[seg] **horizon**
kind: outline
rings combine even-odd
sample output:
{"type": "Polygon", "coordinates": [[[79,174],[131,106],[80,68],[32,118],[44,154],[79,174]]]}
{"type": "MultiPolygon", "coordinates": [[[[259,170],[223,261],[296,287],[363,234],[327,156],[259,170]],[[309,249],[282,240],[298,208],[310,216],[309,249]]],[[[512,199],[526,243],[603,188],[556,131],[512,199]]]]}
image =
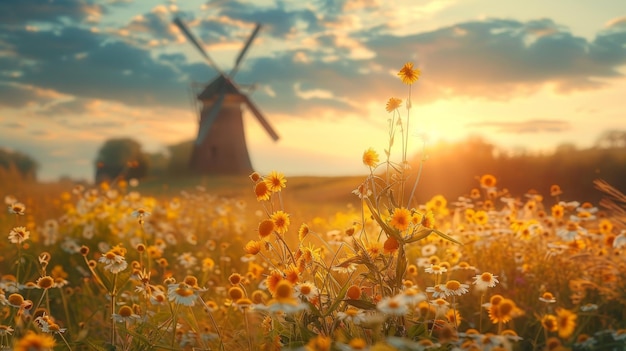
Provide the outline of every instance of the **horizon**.
{"type": "Polygon", "coordinates": [[[620,0],[605,1],[601,7],[594,2],[532,1],[522,5],[504,5],[494,0],[452,1],[434,0],[417,3],[402,0],[379,4],[375,1],[312,2],[305,5],[270,1],[199,1],[150,3],[131,1],[69,1],[42,6],[11,0],[0,3],[0,103],[1,147],[25,153],[39,162],[38,179],[48,181],[64,176],[92,181],[97,150],[110,138],[130,137],[141,143],[145,152],[161,152],[169,145],[195,138],[198,117],[188,93],[192,82],[207,82],[216,74],[172,23],[174,16],[183,19],[221,69],[229,69],[257,20],[263,25],[235,77],[238,84],[257,83],[257,88],[251,96],[282,139],[274,144],[252,115],[244,110],[246,139],[253,167],[263,174],[275,169],[287,175],[357,175],[367,172],[360,160],[364,150],[373,146],[381,155],[387,143],[387,114],[384,107],[388,97],[406,98],[407,88],[395,75],[405,62],[414,62],[423,74],[412,88],[411,154],[418,153],[424,135],[431,146],[440,141],[460,142],[475,134],[501,149],[548,153],[558,146],[570,143],[581,149],[592,147],[602,132],[623,129],[625,119],[622,101],[626,86],[626,9],[620,0]]]}

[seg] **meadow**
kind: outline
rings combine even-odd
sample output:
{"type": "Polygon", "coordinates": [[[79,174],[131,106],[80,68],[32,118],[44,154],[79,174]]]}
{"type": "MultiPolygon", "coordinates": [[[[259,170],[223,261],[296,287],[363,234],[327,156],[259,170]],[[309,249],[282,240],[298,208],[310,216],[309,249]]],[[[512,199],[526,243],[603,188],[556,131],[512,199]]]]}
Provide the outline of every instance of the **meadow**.
{"type": "Polygon", "coordinates": [[[0,263],[0,350],[494,350],[623,350],[626,344],[626,237],[624,207],[626,196],[600,179],[595,184],[606,196],[605,206],[568,199],[556,183],[549,189],[511,195],[495,175],[487,173],[477,175],[474,186],[454,199],[436,195],[418,204],[419,178],[428,167],[409,165],[407,143],[412,121],[410,101],[411,88],[420,73],[407,63],[397,74],[408,89],[408,99],[390,98],[386,105],[389,122],[387,150],[367,149],[361,156],[366,176],[345,178],[304,177],[286,178],[279,170],[235,178],[201,178],[197,184],[168,184],[121,179],[95,185],[3,184],[6,209],[0,216],[2,259],[0,263]]]}

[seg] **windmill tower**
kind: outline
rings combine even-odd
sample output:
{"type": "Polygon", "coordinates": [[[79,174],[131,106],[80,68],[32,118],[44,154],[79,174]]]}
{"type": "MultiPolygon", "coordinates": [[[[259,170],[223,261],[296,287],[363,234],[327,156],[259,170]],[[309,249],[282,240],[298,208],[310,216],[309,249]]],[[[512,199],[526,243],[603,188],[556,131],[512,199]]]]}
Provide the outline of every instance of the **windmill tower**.
{"type": "Polygon", "coordinates": [[[260,24],[258,24],[240,52],[231,71],[227,74],[219,68],[180,19],[176,18],[174,22],[218,74],[200,93],[197,97],[201,104],[198,133],[194,145],[189,165],[192,171],[203,174],[249,174],[253,171],[246,144],[242,114],[242,106],[245,105],[253,114],[275,142],[280,138],[260,111],[247,95],[243,93],[233,79],[246,52],[260,29],[260,24]]]}

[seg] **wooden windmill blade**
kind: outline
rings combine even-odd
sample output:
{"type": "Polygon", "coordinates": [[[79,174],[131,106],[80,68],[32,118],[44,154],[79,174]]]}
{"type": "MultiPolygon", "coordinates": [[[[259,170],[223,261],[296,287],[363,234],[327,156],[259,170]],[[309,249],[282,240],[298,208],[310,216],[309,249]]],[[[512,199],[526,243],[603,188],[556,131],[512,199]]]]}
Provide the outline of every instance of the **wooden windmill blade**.
{"type": "Polygon", "coordinates": [[[261,24],[257,23],[254,30],[246,42],[246,43],[239,54],[235,62],[235,66],[232,69],[229,75],[231,79],[237,73],[239,66],[245,54],[249,48],[253,40],[254,40],[261,28],[261,24]]]}
{"type": "Polygon", "coordinates": [[[198,50],[201,54],[206,59],[210,66],[221,74],[223,73],[219,68],[215,62],[208,54],[200,43],[190,31],[184,23],[180,18],[176,17],[173,21],[189,40],[198,50]]]}
{"type": "Polygon", "coordinates": [[[273,140],[276,141],[280,139],[278,135],[271,126],[267,120],[253,102],[249,98],[248,96],[244,96],[244,102],[250,110],[255,116],[273,140]]]}
{"type": "Polygon", "coordinates": [[[210,129],[218,115],[219,114],[226,95],[223,91],[218,97],[215,103],[211,107],[210,112],[204,118],[200,120],[200,124],[199,128],[198,135],[195,142],[196,145],[201,145],[206,137],[210,129]]]}

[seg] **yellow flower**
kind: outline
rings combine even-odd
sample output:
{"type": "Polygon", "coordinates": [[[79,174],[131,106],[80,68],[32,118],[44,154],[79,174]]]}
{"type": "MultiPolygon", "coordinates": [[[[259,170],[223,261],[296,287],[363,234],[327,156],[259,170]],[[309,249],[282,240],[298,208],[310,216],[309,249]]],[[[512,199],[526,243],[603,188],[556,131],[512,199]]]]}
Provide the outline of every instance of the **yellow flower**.
{"type": "Polygon", "coordinates": [[[280,210],[275,212],[271,215],[271,220],[273,221],[275,228],[276,231],[281,234],[287,232],[289,224],[290,224],[289,216],[288,214],[280,210]]]}
{"type": "Polygon", "coordinates": [[[264,181],[267,186],[268,189],[273,192],[279,192],[284,188],[286,187],[286,180],[283,174],[275,171],[272,171],[268,176],[264,178],[264,181]]]}
{"type": "Polygon", "coordinates": [[[484,174],[480,179],[480,183],[481,187],[486,188],[494,188],[497,182],[496,177],[490,174],[484,174]]]}
{"type": "Polygon", "coordinates": [[[260,241],[251,240],[244,246],[244,251],[248,254],[254,255],[258,254],[261,250],[262,246],[260,241]]]}
{"type": "Polygon", "coordinates": [[[394,209],[390,223],[391,226],[401,231],[406,230],[411,222],[411,212],[407,209],[403,207],[399,207],[394,209]]]}
{"type": "Polygon", "coordinates": [[[325,336],[321,335],[319,335],[315,337],[309,340],[309,341],[305,347],[306,351],[329,351],[331,348],[332,341],[330,337],[325,336]]]}
{"type": "Polygon", "coordinates": [[[397,75],[401,78],[402,82],[408,85],[412,84],[418,80],[421,73],[422,72],[418,69],[414,69],[413,67],[413,63],[411,62],[407,62],[400,70],[397,75]]]}
{"type": "Polygon", "coordinates": [[[376,166],[379,161],[379,156],[376,151],[371,148],[369,148],[364,152],[363,157],[363,164],[371,168],[376,166]]]}
{"type": "Polygon", "coordinates": [[[26,335],[19,340],[14,346],[13,351],[51,351],[55,345],[55,341],[53,337],[47,334],[37,334],[33,332],[29,331],[26,335]]]}
{"type": "Polygon", "coordinates": [[[576,327],[577,315],[569,310],[562,308],[556,308],[556,314],[558,330],[558,334],[561,338],[565,339],[572,335],[576,327]]]}
{"type": "Polygon", "coordinates": [[[557,319],[554,315],[548,314],[544,315],[541,319],[541,323],[544,329],[549,332],[553,332],[557,331],[558,327],[557,323],[557,319]]]}
{"type": "Polygon", "coordinates": [[[390,254],[394,253],[399,248],[399,244],[397,240],[393,237],[391,236],[386,239],[386,240],[383,245],[384,251],[385,253],[390,254]]]}
{"type": "Polygon", "coordinates": [[[386,104],[386,110],[387,112],[391,112],[397,109],[401,106],[402,102],[402,100],[397,98],[392,98],[394,97],[390,98],[386,104]]]}
{"type": "Polygon", "coordinates": [[[298,232],[298,238],[300,242],[304,240],[304,238],[308,235],[309,231],[309,228],[307,224],[303,223],[299,229],[298,232]]]}
{"type": "Polygon", "coordinates": [[[274,221],[271,219],[265,219],[259,223],[258,230],[259,235],[261,238],[265,238],[269,236],[273,231],[276,227],[274,221]]]}
{"type": "Polygon", "coordinates": [[[255,186],[255,190],[254,190],[258,201],[270,200],[269,199],[271,194],[270,190],[265,182],[258,182],[255,186]]]}

